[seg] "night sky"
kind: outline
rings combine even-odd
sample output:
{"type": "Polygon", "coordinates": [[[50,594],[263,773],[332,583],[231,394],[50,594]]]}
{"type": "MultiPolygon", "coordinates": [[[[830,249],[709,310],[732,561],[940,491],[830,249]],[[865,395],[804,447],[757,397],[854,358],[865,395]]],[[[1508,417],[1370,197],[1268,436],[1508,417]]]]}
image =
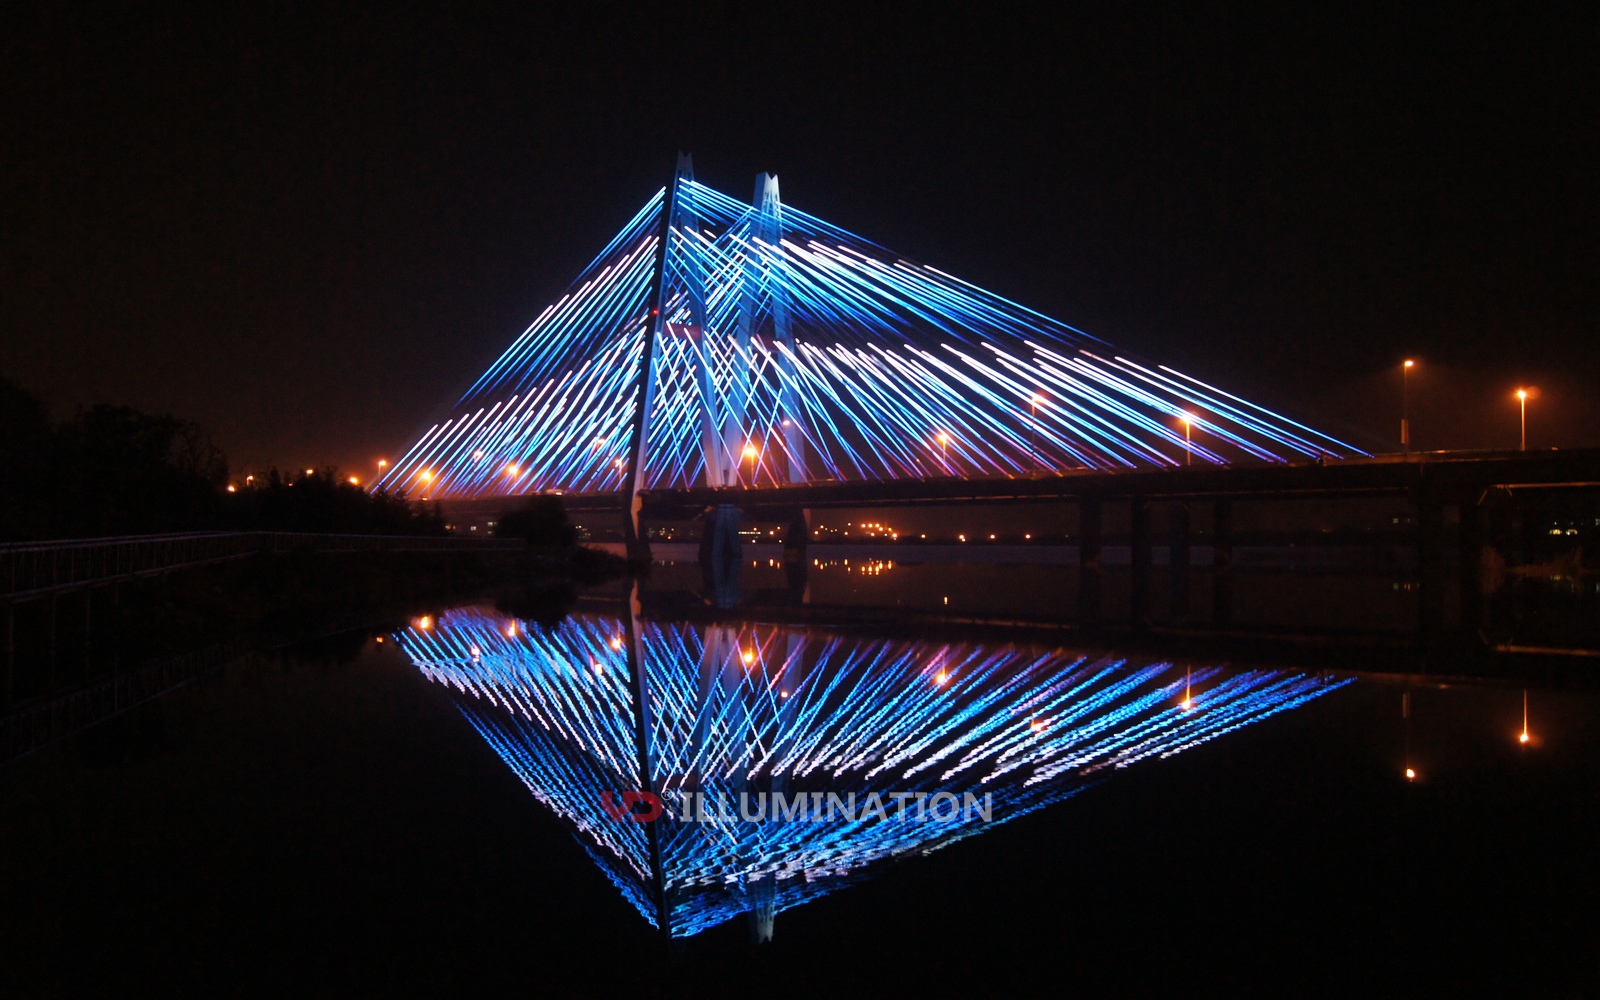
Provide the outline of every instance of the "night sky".
{"type": "Polygon", "coordinates": [[[1530,445],[1600,444],[1600,197],[1600,18],[1590,4],[1309,12],[1302,6],[1044,7],[1029,16],[981,3],[960,14],[744,4],[611,5],[583,14],[552,4],[505,11],[231,5],[164,15],[149,4],[76,16],[61,5],[7,13],[1,55],[0,374],[46,399],[56,417],[101,400],[192,418],[213,430],[237,467],[339,465],[358,470],[409,445],[669,177],[677,150],[693,152],[699,179],[746,199],[758,170],[780,174],[784,201],[1113,341],[1378,448],[1397,433],[1400,359],[1419,357],[1415,441],[1424,447],[1516,446],[1516,385],[1542,387],[1530,417],[1530,445]]]}

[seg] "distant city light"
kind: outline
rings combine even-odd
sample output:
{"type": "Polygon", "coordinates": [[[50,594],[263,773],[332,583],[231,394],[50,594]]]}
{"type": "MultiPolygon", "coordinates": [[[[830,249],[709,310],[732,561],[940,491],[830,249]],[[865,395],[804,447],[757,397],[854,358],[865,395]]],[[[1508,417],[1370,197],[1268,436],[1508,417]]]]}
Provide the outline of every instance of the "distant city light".
{"type": "Polygon", "coordinates": [[[427,470],[423,470],[418,474],[421,481],[426,483],[432,480],[432,473],[427,470]]]}
{"type": "Polygon", "coordinates": [[[742,651],[741,657],[745,665],[749,666],[753,664],[756,658],[754,651],[746,649],[747,650],[742,651]]]}
{"type": "Polygon", "coordinates": [[[236,492],[236,486],[232,484],[229,484],[226,489],[231,493],[236,492]]]}
{"type": "Polygon", "coordinates": [[[352,485],[359,485],[359,481],[357,477],[353,476],[348,477],[348,482],[352,485]]]}
{"type": "Polygon", "coordinates": [[[305,474],[308,476],[314,475],[314,469],[310,468],[305,469],[305,474]]]}
{"type": "Polygon", "coordinates": [[[514,463],[507,465],[505,470],[508,475],[515,476],[519,473],[519,467],[514,463]]]}

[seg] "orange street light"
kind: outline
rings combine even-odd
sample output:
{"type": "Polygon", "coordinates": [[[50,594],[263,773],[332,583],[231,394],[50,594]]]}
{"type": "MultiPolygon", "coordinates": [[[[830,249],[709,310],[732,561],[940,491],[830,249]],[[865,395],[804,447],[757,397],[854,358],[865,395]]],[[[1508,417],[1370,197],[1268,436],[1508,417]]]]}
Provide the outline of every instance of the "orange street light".
{"type": "Polygon", "coordinates": [[[1402,404],[1401,441],[1403,454],[1409,454],[1410,448],[1409,421],[1409,375],[1415,364],[1415,360],[1408,359],[1403,362],[1402,369],[1402,404]]]}
{"type": "Polygon", "coordinates": [[[1186,459],[1186,465],[1192,465],[1192,418],[1187,414],[1183,414],[1180,418],[1183,422],[1185,433],[1186,459]]]}
{"type": "Polygon", "coordinates": [[[388,464],[385,459],[379,459],[377,462],[377,466],[380,471],[386,468],[388,464]]]}
{"type": "Polygon", "coordinates": [[[1523,726],[1518,738],[1520,744],[1525,745],[1529,743],[1531,738],[1529,733],[1528,716],[1528,692],[1525,688],[1523,691],[1523,726]]]}
{"type": "Polygon", "coordinates": [[[358,478],[354,476],[350,476],[348,479],[349,484],[359,486],[359,482],[358,478]]]}
{"type": "Polygon", "coordinates": [[[744,459],[748,460],[752,460],[756,458],[758,454],[758,450],[752,443],[748,443],[743,447],[742,454],[744,459]]]}
{"type": "Polygon", "coordinates": [[[420,480],[424,483],[430,482],[432,478],[432,473],[427,470],[421,470],[418,475],[420,480]]]}
{"type": "Polygon", "coordinates": [[[1037,408],[1047,402],[1041,394],[1035,393],[1030,400],[1030,412],[1031,416],[1030,427],[1030,450],[1035,461],[1039,459],[1037,446],[1038,424],[1037,408]]]}
{"type": "Polygon", "coordinates": [[[512,476],[516,476],[519,471],[519,467],[514,463],[512,463],[507,465],[505,470],[507,475],[512,476]]]}
{"type": "Polygon", "coordinates": [[[1527,434],[1526,407],[1527,401],[1538,397],[1539,393],[1538,389],[1534,387],[1525,387],[1517,389],[1515,395],[1519,402],[1520,414],[1520,450],[1527,451],[1527,434]]]}

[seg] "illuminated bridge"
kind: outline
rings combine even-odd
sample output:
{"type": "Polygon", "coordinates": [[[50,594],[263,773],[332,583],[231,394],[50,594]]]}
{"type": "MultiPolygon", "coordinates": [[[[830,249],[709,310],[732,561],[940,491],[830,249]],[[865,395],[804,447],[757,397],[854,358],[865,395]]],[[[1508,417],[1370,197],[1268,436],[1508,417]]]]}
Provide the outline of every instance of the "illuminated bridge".
{"type": "Polygon", "coordinates": [[[1019,478],[1069,473],[1337,459],[1362,453],[1357,449],[1189,375],[1132,357],[1092,336],[780,203],[776,176],[761,175],[749,204],[694,181],[690,159],[681,156],[674,182],[651,199],[575,281],[464,394],[448,419],[429,429],[388,473],[382,485],[436,498],[475,498],[557,491],[580,498],[618,497],[636,531],[638,498],[693,490],[740,491],[818,485],[1019,478]]]}
{"type": "Polygon", "coordinates": [[[659,932],[679,939],[747,913],[756,939],[771,938],[774,915],[867,877],[896,860],[917,857],[1074,795],[1130,766],[1173,756],[1299,706],[1349,683],[1349,677],[1293,671],[1190,668],[1001,643],[935,643],[856,638],[822,630],[642,620],[630,605],[615,614],[577,614],[546,628],[487,609],[470,608],[418,620],[396,640],[424,676],[450,689],[461,712],[539,801],[561,818],[616,888],[659,932]],[[606,809],[627,792],[658,794],[666,806],[655,822],[635,822],[606,809]],[[801,803],[780,814],[772,803],[801,803]]]}
{"type": "MultiPolygon", "coordinates": [[[[1498,530],[1484,500],[1517,488],[1600,483],[1600,450],[1531,453],[1374,456],[1191,375],[1129,355],[1088,334],[780,203],[777,178],[762,174],[748,203],[694,181],[690,158],[681,155],[673,181],[645,204],[576,280],[388,471],[380,486],[460,505],[534,493],[560,493],[589,526],[611,519],[634,555],[648,555],[646,519],[703,518],[703,559],[736,559],[741,516],[786,523],[786,546],[804,547],[812,509],[892,504],[1067,500],[1079,503],[1083,593],[1098,593],[1102,502],[1129,502],[1137,627],[1150,557],[1150,503],[1169,499],[1181,507],[1173,545],[1186,565],[1188,503],[1212,502],[1213,567],[1227,571],[1234,498],[1399,495],[1415,501],[1424,631],[1438,607],[1447,506],[1458,508],[1461,581],[1471,581],[1481,545],[1498,530]]],[[[1463,626],[1474,629],[1476,597],[1463,593],[1463,626]]],[[[1216,608],[1228,608],[1226,574],[1218,573],[1216,608]]]]}

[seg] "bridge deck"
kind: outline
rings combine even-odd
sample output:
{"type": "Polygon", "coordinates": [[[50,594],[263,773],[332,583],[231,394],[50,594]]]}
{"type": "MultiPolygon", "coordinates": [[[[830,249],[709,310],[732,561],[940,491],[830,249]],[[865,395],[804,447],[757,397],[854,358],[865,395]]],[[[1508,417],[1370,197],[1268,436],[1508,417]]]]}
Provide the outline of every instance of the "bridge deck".
{"type": "MultiPolygon", "coordinates": [[[[1083,472],[1017,477],[828,482],[764,488],[702,488],[641,493],[644,513],[659,517],[690,516],[709,506],[734,505],[751,514],[783,515],[798,509],[990,502],[1146,498],[1220,498],[1327,497],[1413,493],[1445,498],[1496,488],[1600,487],[1600,447],[1559,451],[1483,453],[1447,452],[1308,463],[1263,464],[1083,472]]],[[[621,511],[623,502],[620,493],[566,495],[568,510],[585,513],[621,511]]],[[[512,498],[487,498],[468,502],[505,504],[512,498]]]]}

